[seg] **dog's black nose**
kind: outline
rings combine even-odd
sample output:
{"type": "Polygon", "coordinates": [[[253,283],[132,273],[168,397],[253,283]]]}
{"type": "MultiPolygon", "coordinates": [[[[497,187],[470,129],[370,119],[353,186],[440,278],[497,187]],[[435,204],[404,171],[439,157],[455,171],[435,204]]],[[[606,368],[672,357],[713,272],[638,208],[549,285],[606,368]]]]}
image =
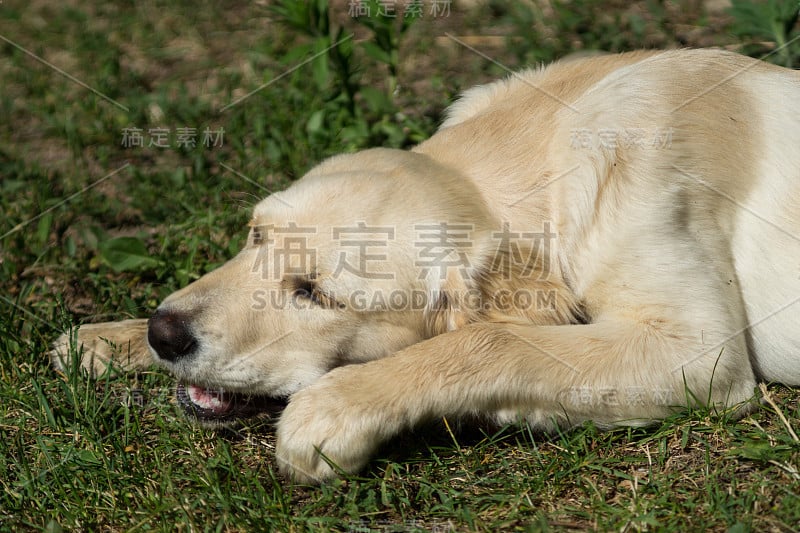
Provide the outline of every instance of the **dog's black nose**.
{"type": "Polygon", "coordinates": [[[178,359],[192,354],[196,350],[197,342],[188,325],[189,321],[188,315],[178,312],[162,310],[157,310],[148,321],[148,341],[150,345],[156,352],[159,358],[170,361],[174,361],[178,359]]]}

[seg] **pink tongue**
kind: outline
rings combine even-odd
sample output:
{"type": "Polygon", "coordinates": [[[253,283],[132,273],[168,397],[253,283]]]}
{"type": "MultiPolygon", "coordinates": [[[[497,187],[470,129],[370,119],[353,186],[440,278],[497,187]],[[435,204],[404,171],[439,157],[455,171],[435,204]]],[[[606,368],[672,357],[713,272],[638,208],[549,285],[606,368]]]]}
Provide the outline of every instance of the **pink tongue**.
{"type": "Polygon", "coordinates": [[[232,405],[231,401],[227,399],[223,390],[219,389],[215,390],[190,384],[187,388],[189,398],[194,404],[203,409],[210,410],[218,414],[224,413],[231,409],[232,405]]]}

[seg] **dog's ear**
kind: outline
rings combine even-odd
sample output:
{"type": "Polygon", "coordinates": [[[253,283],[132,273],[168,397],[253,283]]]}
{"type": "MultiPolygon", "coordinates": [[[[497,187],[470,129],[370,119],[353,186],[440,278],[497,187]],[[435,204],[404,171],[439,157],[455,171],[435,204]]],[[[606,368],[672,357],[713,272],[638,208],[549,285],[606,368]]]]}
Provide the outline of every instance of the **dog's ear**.
{"type": "Polygon", "coordinates": [[[492,266],[482,272],[478,279],[482,297],[482,320],[496,322],[509,322],[521,320],[534,325],[560,325],[584,323],[588,322],[584,308],[575,294],[564,280],[561,269],[548,249],[517,249],[513,250],[500,250],[488,264],[492,266]]]}
{"type": "Polygon", "coordinates": [[[429,283],[428,294],[425,311],[425,322],[428,335],[432,336],[458,329],[471,322],[475,321],[481,315],[483,303],[482,291],[476,282],[466,270],[451,269],[448,273],[446,278],[429,283]]]}
{"type": "Polygon", "coordinates": [[[467,270],[451,269],[445,279],[429,284],[425,321],[428,334],[432,336],[457,329],[471,322],[478,321],[523,323],[533,325],[560,325],[586,323],[588,319],[580,301],[562,278],[560,270],[546,255],[531,253],[510,253],[506,250],[500,250],[485,258],[480,267],[467,270]]]}
{"type": "Polygon", "coordinates": [[[434,268],[427,272],[426,282],[428,298],[425,311],[426,332],[431,336],[458,329],[471,322],[482,321],[539,325],[559,325],[585,323],[589,321],[580,301],[564,279],[550,242],[543,237],[556,237],[545,225],[542,234],[535,233],[528,243],[512,241],[508,239],[485,239],[474,246],[469,267],[459,268],[454,267],[446,268],[446,277],[432,276],[440,271],[434,268]]]}

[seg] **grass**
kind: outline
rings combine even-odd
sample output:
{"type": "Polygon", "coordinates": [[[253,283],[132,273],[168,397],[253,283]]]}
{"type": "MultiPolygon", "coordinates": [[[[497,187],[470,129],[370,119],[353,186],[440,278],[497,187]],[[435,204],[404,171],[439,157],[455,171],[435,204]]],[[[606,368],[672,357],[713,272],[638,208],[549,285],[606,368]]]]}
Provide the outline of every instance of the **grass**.
{"type": "Polygon", "coordinates": [[[448,16],[425,15],[410,25],[351,19],[344,1],[330,12],[317,0],[312,14],[284,1],[290,12],[239,2],[27,3],[4,0],[0,11],[0,244],[0,530],[286,530],[327,529],[348,531],[645,529],[789,531],[800,526],[800,447],[790,428],[800,429],[796,391],[779,386],[769,388],[775,400],[739,422],[713,418],[702,412],[687,412],[652,428],[601,432],[590,426],[547,437],[516,428],[449,431],[445,424],[422,428],[387,445],[363,474],[318,488],[294,486],[275,475],[271,421],[256,421],[235,431],[211,432],[192,427],[172,403],[170,378],[157,371],[95,379],[51,371],[45,353],[54,336],[78,323],[145,316],[168,294],[225,261],[242,243],[248,208],[268,192],[285,186],[326,155],[376,145],[408,147],[433,132],[443,108],[460,89],[503,75],[504,70],[582,50],[715,45],[770,55],[767,59],[797,67],[800,50],[793,44],[777,49],[798,35],[796,12],[777,2],[735,2],[734,12],[705,12],[699,2],[550,2],[547,9],[493,0],[470,10],[454,2],[448,16]],[[449,31],[496,60],[490,62],[444,36],[449,31]],[[124,131],[141,130],[145,146],[123,146],[124,131]],[[223,132],[221,145],[202,144],[204,129],[223,132]],[[186,146],[177,139],[182,128],[195,128],[195,146],[186,146]],[[158,127],[168,131],[167,147],[150,146],[158,127]],[[353,33],[346,46],[324,53],[325,46],[353,33]],[[287,71],[316,54],[321,55],[284,76],[287,71]]]}

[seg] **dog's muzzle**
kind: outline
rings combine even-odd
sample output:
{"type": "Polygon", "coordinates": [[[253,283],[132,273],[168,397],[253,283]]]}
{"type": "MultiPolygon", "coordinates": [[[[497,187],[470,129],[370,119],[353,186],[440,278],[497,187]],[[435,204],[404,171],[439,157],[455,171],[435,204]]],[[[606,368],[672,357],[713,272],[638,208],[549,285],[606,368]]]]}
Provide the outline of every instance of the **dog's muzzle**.
{"type": "MultiPolygon", "coordinates": [[[[229,392],[216,387],[179,383],[176,389],[176,400],[187,415],[206,426],[226,426],[239,420],[265,414],[274,415],[280,412],[286,405],[286,399],[229,392]]],[[[192,356],[197,351],[198,341],[190,329],[191,317],[188,313],[158,309],[148,321],[148,341],[158,358],[168,362],[175,363],[184,358],[192,356]]]]}

